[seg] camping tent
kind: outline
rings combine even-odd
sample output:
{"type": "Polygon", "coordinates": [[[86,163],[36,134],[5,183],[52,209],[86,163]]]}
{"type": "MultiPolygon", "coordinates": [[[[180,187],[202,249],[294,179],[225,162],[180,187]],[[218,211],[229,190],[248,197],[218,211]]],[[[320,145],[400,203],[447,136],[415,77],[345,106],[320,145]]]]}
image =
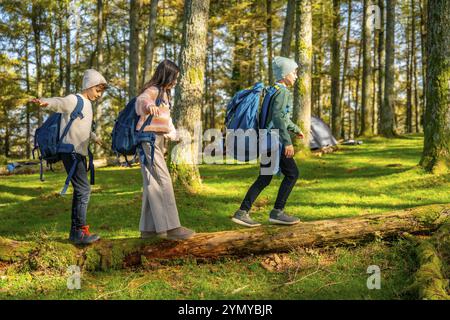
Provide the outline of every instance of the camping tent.
{"type": "Polygon", "coordinates": [[[312,116],[311,119],[311,132],[310,145],[310,149],[318,149],[329,146],[335,146],[337,143],[337,141],[332,134],[330,129],[320,118],[312,116]]]}

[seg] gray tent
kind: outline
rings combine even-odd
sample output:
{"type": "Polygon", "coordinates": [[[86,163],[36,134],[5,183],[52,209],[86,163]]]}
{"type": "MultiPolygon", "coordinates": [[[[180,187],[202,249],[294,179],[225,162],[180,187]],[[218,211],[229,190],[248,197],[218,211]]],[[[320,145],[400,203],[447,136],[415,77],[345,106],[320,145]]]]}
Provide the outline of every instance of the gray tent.
{"type": "Polygon", "coordinates": [[[320,118],[312,116],[311,119],[311,132],[310,145],[310,149],[318,149],[329,146],[334,146],[337,144],[337,140],[333,136],[331,131],[327,124],[324,123],[320,118]]]}

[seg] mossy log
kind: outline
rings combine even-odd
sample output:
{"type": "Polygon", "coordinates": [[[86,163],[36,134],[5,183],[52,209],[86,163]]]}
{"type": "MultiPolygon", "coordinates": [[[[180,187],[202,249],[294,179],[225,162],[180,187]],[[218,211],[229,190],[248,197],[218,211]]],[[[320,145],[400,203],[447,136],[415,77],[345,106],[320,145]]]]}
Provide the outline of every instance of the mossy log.
{"type": "Polygon", "coordinates": [[[228,256],[243,256],[275,252],[287,252],[299,247],[316,247],[346,245],[352,245],[381,238],[385,239],[395,237],[406,232],[412,234],[433,232],[450,219],[450,205],[430,205],[415,208],[374,215],[363,215],[350,218],[344,218],[305,222],[293,226],[283,227],[267,226],[249,229],[208,233],[201,233],[190,239],[182,241],[170,241],[157,238],[144,240],[138,239],[130,239],[102,240],[88,247],[79,248],[67,243],[48,241],[41,243],[14,241],[0,238],[0,261],[7,262],[17,262],[32,258],[35,266],[56,267],[63,267],[71,263],[75,263],[89,270],[103,270],[133,266],[160,259],[199,258],[207,259],[228,256]]]}
{"type": "Polygon", "coordinates": [[[417,292],[418,298],[426,300],[450,300],[449,288],[450,264],[450,223],[446,223],[439,228],[429,239],[423,240],[419,240],[413,237],[408,237],[416,246],[416,253],[419,266],[414,277],[414,282],[407,290],[417,292]]]}

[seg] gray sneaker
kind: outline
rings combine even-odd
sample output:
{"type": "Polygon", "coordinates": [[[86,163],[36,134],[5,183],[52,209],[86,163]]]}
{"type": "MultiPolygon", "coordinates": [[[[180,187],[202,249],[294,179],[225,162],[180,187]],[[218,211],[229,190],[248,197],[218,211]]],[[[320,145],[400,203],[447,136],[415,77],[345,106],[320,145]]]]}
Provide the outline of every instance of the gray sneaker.
{"type": "Polygon", "coordinates": [[[165,232],[158,233],[154,231],[141,231],[141,239],[146,239],[156,237],[162,238],[166,238],[167,237],[167,233],[165,232]]]}
{"type": "Polygon", "coordinates": [[[167,239],[174,240],[184,240],[192,237],[196,234],[193,230],[183,227],[177,227],[179,228],[172,229],[167,231],[167,239]]]}
{"type": "Polygon", "coordinates": [[[269,222],[276,224],[288,225],[292,225],[296,224],[300,222],[300,219],[289,215],[285,214],[283,210],[275,209],[273,209],[270,213],[269,222]]]}
{"type": "Polygon", "coordinates": [[[247,227],[256,227],[261,225],[261,224],[251,219],[248,212],[244,210],[240,210],[240,209],[236,211],[232,219],[231,220],[236,223],[247,227]]]}

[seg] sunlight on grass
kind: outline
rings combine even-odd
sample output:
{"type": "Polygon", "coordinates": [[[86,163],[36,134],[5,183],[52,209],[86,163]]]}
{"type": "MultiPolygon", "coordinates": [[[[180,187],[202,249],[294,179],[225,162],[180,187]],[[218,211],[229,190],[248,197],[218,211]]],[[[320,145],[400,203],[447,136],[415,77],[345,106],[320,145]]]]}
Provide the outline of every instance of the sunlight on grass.
{"type": "MultiPolygon", "coordinates": [[[[65,275],[50,275],[35,273],[12,273],[0,280],[0,298],[129,299],[336,299],[344,298],[359,299],[390,299],[405,298],[400,294],[410,281],[414,265],[404,244],[390,244],[375,243],[353,249],[337,248],[315,254],[289,255],[301,265],[281,272],[269,272],[260,266],[262,257],[203,264],[191,263],[162,266],[152,269],[114,271],[102,273],[85,273],[83,290],[76,292],[65,289],[65,275]],[[366,267],[372,264],[383,266],[383,290],[370,291],[365,287],[366,267]],[[313,258],[321,260],[312,267],[306,262],[313,258]]],[[[297,156],[300,177],[287,203],[286,211],[305,221],[355,216],[362,214],[387,212],[422,205],[450,202],[450,188],[449,175],[429,175],[417,167],[422,149],[422,136],[412,135],[402,138],[389,140],[381,138],[367,139],[361,146],[343,146],[337,153],[307,159],[297,156]]],[[[45,234],[49,240],[66,240],[70,225],[71,187],[65,198],[58,195],[65,178],[65,173],[46,173],[46,181],[41,183],[37,174],[0,177],[0,236],[21,240],[33,240],[36,234],[45,234]]],[[[258,175],[258,165],[200,165],[203,185],[194,195],[175,185],[175,191],[182,224],[199,232],[208,232],[241,229],[229,219],[241,202],[245,194],[258,175]]],[[[142,196],[142,180],[139,167],[129,168],[108,167],[97,170],[97,185],[93,186],[87,220],[93,229],[105,239],[139,237],[139,224],[142,196]]],[[[274,177],[271,185],[266,188],[255,202],[251,212],[255,220],[267,225],[268,213],[273,206],[282,177],[274,177]]]]}

